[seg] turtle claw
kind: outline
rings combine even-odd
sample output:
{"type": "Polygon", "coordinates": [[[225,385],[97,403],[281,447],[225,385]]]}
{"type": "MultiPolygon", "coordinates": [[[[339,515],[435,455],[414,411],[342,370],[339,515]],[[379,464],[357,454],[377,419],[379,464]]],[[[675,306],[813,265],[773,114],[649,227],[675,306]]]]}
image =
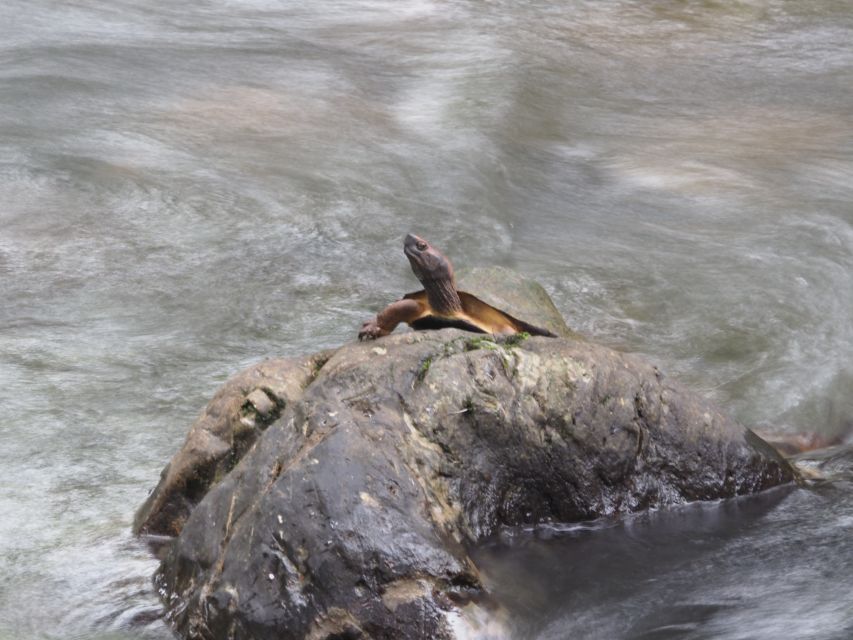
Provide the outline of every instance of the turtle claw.
{"type": "Polygon", "coordinates": [[[360,341],[369,340],[373,340],[385,334],[375,319],[363,323],[361,330],[359,332],[358,337],[360,341]]]}

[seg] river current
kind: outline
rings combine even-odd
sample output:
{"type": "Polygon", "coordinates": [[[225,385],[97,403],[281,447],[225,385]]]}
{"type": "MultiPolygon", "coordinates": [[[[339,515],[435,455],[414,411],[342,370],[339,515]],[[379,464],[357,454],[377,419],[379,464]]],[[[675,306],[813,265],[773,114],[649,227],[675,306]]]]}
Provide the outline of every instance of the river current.
{"type": "MultiPolygon", "coordinates": [[[[573,328],[601,343],[649,357],[668,374],[713,399],[750,427],[837,435],[852,427],[853,396],[853,7],[844,0],[349,1],[227,0],[4,0],[0,5],[0,628],[0,639],[170,639],[149,580],[157,561],[129,533],[132,516],[214,389],[235,371],[266,356],[308,353],[353,339],[360,323],[402,293],[418,288],[400,248],[406,232],[422,234],[448,254],[459,268],[495,264],[513,267],[543,283],[573,328]]],[[[482,565],[502,597],[513,639],[850,639],[853,631],[853,484],[843,479],[825,486],[584,526],[512,532],[481,550],[482,565]]]]}

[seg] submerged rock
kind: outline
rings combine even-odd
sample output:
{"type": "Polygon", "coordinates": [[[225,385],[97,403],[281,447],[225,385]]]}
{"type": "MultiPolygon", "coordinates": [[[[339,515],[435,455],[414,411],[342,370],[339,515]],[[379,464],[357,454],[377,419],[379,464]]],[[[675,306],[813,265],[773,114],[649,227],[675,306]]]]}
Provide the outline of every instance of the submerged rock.
{"type": "Polygon", "coordinates": [[[823,449],[807,451],[791,457],[790,461],[797,467],[804,476],[812,480],[834,482],[842,481],[847,482],[853,481],[853,442],[829,447],[823,449]]]}
{"type": "MultiPolygon", "coordinates": [[[[514,336],[501,339],[447,329],[390,335],[375,342],[349,344],[306,365],[276,421],[263,432],[236,467],[217,481],[189,516],[155,577],[174,627],[183,637],[277,639],[390,638],[458,638],[467,622],[489,607],[488,592],[465,549],[506,525],[587,520],[611,514],[750,493],[793,480],[795,473],[785,460],[759,438],[641,360],[575,339],[514,336]]],[[[254,392],[243,385],[246,400],[254,392]]]]}

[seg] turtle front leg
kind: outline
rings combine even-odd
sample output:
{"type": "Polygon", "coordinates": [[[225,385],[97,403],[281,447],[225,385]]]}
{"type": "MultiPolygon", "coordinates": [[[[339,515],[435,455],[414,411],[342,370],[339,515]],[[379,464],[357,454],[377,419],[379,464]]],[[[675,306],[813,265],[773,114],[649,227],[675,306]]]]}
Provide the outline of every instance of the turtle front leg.
{"type": "Polygon", "coordinates": [[[393,303],[380,312],[375,318],[364,323],[358,335],[359,340],[372,340],[390,334],[400,322],[410,323],[423,315],[423,308],[420,302],[410,299],[404,299],[393,303]]]}

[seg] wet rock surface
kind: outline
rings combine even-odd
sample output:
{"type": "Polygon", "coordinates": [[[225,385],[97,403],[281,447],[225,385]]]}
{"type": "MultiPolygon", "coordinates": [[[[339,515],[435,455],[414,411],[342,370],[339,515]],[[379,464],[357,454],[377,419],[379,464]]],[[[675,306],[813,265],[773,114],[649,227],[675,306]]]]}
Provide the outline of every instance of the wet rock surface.
{"type": "MultiPolygon", "coordinates": [[[[295,383],[278,419],[262,432],[237,466],[214,484],[190,514],[155,577],[175,629],[186,638],[457,638],[489,605],[488,593],[465,549],[504,526],[552,521],[569,522],[693,501],[747,494],[793,480],[795,473],[774,449],[700,398],[670,381],[647,362],[575,339],[513,336],[503,339],[450,330],[395,334],[374,342],[349,344],[297,370],[312,371],[295,383]]],[[[244,388],[244,403],[256,391],[244,388]]]]}

